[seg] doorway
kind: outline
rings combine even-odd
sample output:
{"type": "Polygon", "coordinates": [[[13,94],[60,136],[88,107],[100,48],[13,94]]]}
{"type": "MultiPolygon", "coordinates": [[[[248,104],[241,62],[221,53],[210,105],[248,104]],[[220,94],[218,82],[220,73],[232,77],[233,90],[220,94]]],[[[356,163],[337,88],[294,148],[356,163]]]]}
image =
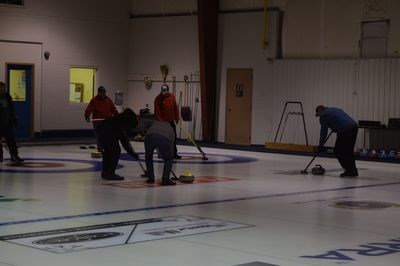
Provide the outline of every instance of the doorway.
{"type": "Polygon", "coordinates": [[[17,117],[17,126],[15,130],[15,134],[16,138],[32,138],[32,111],[33,103],[32,98],[33,92],[32,94],[33,67],[32,65],[16,64],[7,64],[6,69],[7,73],[6,74],[7,79],[8,91],[13,99],[15,112],[17,117]]]}
{"type": "Polygon", "coordinates": [[[227,69],[226,101],[226,113],[225,136],[225,142],[228,144],[251,145],[251,131],[252,109],[252,103],[253,69],[227,69]]]}

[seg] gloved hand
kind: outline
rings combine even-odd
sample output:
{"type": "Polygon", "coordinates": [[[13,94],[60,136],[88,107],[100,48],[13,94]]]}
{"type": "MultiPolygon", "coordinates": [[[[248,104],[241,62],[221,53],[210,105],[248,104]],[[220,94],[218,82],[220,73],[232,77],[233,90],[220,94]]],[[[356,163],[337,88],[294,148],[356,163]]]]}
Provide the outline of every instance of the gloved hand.
{"type": "Polygon", "coordinates": [[[85,121],[88,122],[90,122],[90,118],[89,117],[85,117],[85,121]]]}

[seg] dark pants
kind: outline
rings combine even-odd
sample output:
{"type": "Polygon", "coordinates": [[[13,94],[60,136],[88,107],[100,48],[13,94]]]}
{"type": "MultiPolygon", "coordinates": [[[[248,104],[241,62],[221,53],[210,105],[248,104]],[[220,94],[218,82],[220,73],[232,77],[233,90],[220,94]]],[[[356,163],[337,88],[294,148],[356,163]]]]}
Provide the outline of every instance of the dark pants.
{"type": "Polygon", "coordinates": [[[99,133],[97,132],[98,130],[97,128],[100,123],[100,122],[95,121],[94,123],[93,121],[93,125],[95,136],[97,148],[100,152],[102,150],[102,146],[98,136],[99,133]]]}
{"type": "MultiPolygon", "coordinates": [[[[5,140],[11,157],[17,157],[18,155],[18,150],[16,142],[15,137],[13,130],[13,127],[8,125],[1,125],[0,132],[0,137],[4,137],[5,140]]],[[[1,150],[0,155],[3,156],[3,154],[2,147],[0,147],[1,150]]]]}
{"type": "Polygon", "coordinates": [[[340,164],[345,170],[345,172],[352,174],[358,174],[357,169],[355,164],[354,149],[358,131],[358,127],[353,127],[337,134],[337,136],[334,151],[335,155],[338,160],[340,164]]]}
{"type": "Polygon", "coordinates": [[[175,121],[171,121],[169,122],[174,131],[175,137],[174,144],[174,148],[173,155],[178,155],[177,150],[177,145],[176,141],[177,137],[176,128],[175,121]]]}
{"type": "Polygon", "coordinates": [[[114,175],[117,167],[121,152],[121,149],[118,141],[111,141],[107,142],[101,142],[102,146],[102,174],[103,176],[107,176],[109,177],[114,175]]]}
{"type": "Polygon", "coordinates": [[[121,152],[121,150],[117,136],[114,134],[113,130],[106,125],[100,125],[97,129],[97,135],[99,143],[102,148],[101,153],[102,151],[102,176],[110,177],[114,176],[121,152]]]}
{"type": "Polygon", "coordinates": [[[153,154],[156,148],[159,154],[160,154],[162,159],[164,160],[164,164],[162,178],[164,180],[168,180],[170,176],[171,171],[173,162],[173,152],[170,141],[165,137],[161,135],[155,134],[150,134],[145,137],[144,143],[145,149],[145,159],[148,177],[150,179],[154,179],[154,175],[153,154]]]}

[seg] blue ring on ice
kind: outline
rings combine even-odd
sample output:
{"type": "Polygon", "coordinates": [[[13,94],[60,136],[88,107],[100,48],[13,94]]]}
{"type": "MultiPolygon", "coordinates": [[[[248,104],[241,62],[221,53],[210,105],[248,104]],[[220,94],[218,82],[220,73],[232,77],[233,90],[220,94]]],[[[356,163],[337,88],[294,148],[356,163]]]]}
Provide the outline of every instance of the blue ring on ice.
{"type": "MultiPolygon", "coordinates": [[[[48,161],[67,162],[78,163],[89,164],[90,166],[85,168],[71,169],[61,169],[57,170],[53,169],[52,170],[48,169],[49,170],[34,168],[34,170],[30,169],[23,168],[18,168],[18,165],[12,166],[16,169],[6,168],[0,168],[0,172],[11,173],[69,173],[90,172],[94,172],[101,171],[102,167],[101,161],[84,160],[68,159],[40,158],[24,158],[24,161],[34,162],[37,161],[44,161],[44,162],[48,161]]],[[[118,164],[117,169],[124,167],[118,164]]],[[[4,160],[3,163],[7,163],[7,160],[4,160]]]]}
{"type": "MultiPolygon", "coordinates": [[[[182,156],[182,159],[174,160],[174,163],[181,164],[227,164],[248,163],[258,161],[258,159],[256,158],[244,156],[235,155],[219,154],[206,154],[207,160],[201,160],[202,157],[200,153],[189,153],[182,152],[178,153],[182,156]],[[222,157],[226,160],[212,160],[212,157],[222,157]],[[185,157],[195,158],[197,160],[185,160],[185,157]]],[[[122,153],[120,157],[121,160],[136,161],[126,153],[122,153]]],[[[163,163],[162,159],[157,158],[156,153],[154,156],[154,163],[163,163]]],[[[139,159],[139,161],[144,161],[144,152],[138,152],[143,159],[139,159]]]]}

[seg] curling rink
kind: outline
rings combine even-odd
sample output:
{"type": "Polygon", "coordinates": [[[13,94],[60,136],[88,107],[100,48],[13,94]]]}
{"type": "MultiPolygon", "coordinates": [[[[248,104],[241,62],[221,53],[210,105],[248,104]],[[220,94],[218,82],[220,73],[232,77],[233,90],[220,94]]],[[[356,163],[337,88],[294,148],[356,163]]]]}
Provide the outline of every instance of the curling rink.
{"type": "MultiPolygon", "coordinates": [[[[300,174],[312,157],[209,148],[203,148],[209,160],[201,160],[201,154],[192,146],[178,146],[179,154],[184,157],[173,165],[173,171],[178,176],[188,169],[195,177],[195,183],[165,187],[145,184],[140,164],[123,153],[116,173],[126,178],[122,181],[108,181],[100,179],[101,159],[90,158],[91,149],[80,149],[78,145],[22,146],[19,155],[26,160],[20,165],[14,165],[9,161],[8,151],[4,151],[5,160],[1,163],[0,176],[0,266],[42,266],[46,265],[68,266],[72,265],[89,266],[161,265],[166,266],[231,266],[235,265],[262,266],[346,265],[359,266],[400,266],[400,164],[358,161],[359,178],[340,178],[341,169],[335,158],[317,158],[308,170],[319,163],[327,170],[324,176],[300,174]]],[[[144,158],[143,142],[131,142],[140,157],[144,158]]],[[[155,162],[156,182],[160,181],[162,164],[155,162]]]]}

